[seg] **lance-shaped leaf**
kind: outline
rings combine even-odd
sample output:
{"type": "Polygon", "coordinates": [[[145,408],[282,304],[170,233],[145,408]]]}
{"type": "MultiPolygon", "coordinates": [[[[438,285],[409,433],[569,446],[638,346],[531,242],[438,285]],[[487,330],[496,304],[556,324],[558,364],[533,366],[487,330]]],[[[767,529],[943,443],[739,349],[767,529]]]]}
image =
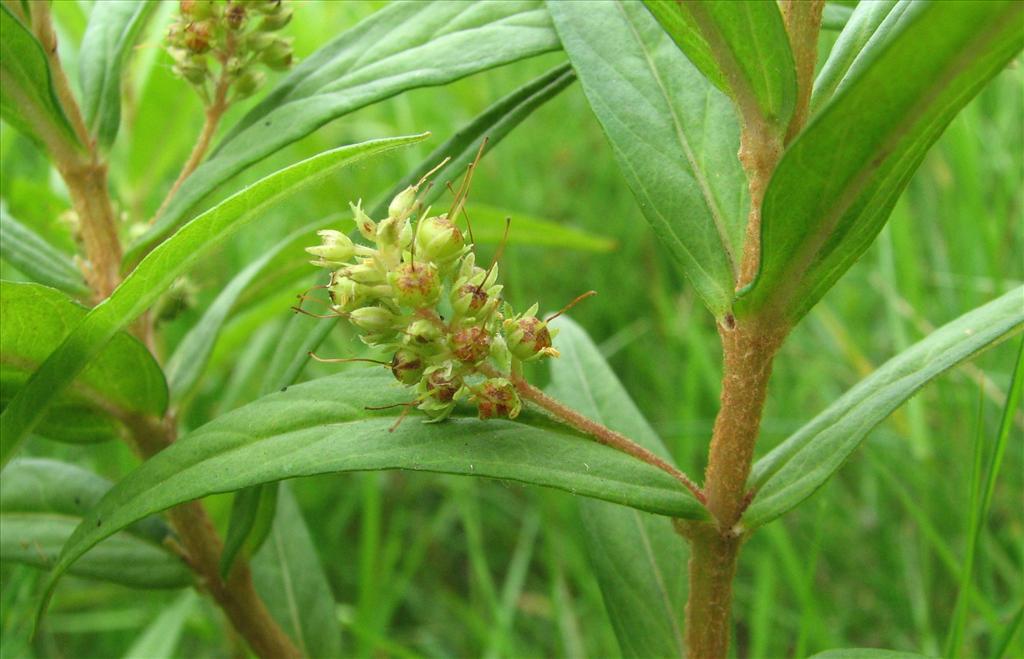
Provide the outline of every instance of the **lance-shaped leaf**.
{"type": "Polygon", "coordinates": [[[179,399],[186,395],[197,382],[205,367],[224,323],[238,298],[271,261],[287,248],[295,250],[297,241],[306,240],[310,245],[318,242],[313,233],[317,225],[311,224],[284,238],[274,247],[267,250],[235,276],[207,308],[200,320],[193,326],[177,346],[167,363],[168,381],[173,399],[179,399]]]}
{"type": "Polygon", "coordinates": [[[705,518],[704,508],[673,477],[656,468],[582,436],[538,414],[524,412],[516,421],[468,419],[464,408],[445,423],[427,424],[414,416],[395,428],[395,420],[411,394],[388,374],[375,369],[318,379],[265,397],[218,418],[172,444],[128,475],[98,504],[69,541],[51,577],[48,590],[75,560],[99,541],[140,518],[195,498],[289,478],[334,472],[399,469],[491,477],[556,488],[657,513],[689,518],[705,518]],[[385,411],[366,408],[392,406],[385,411]]]}
{"type": "MultiPolygon", "coordinates": [[[[109,438],[113,427],[109,415],[123,416],[132,412],[162,416],[167,404],[167,388],[162,371],[147,349],[135,337],[119,332],[94,361],[85,369],[73,388],[50,417],[46,428],[40,428],[45,436],[70,441],[93,441],[109,438]],[[76,432],[90,429],[83,437],[76,437],[76,432]]],[[[61,343],[88,313],[87,309],[68,298],[64,293],[38,284],[2,281],[0,285],[0,314],[4,319],[0,326],[0,365],[3,371],[3,396],[5,402],[24,386],[30,375],[61,343]]]]}
{"type": "Polygon", "coordinates": [[[692,65],[641,3],[615,1],[603,2],[552,2],[548,5],[564,47],[578,75],[589,102],[609,140],[621,170],[647,220],[711,310],[720,317],[730,310],[749,202],[746,181],[736,155],[739,144],[739,127],[731,102],[692,65]]]}
{"type": "Polygon", "coordinates": [[[157,222],[126,254],[125,261],[130,264],[189,217],[189,212],[205,195],[250,165],[305,136],[330,121],[365,106],[414,88],[445,84],[472,74],[558,48],[558,41],[542,3],[535,1],[506,1],[471,3],[457,1],[393,3],[348,30],[301,63],[232,129],[212,154],[184,183],[157,222]]]}
{"type": "MultiPolygon", "coordinates": [[[[681,621],[687,593],[686,580],[687,547],[667,519],[638,511],[597,501],[581,500],[580,504],[588,553],[603,595],[604,602],[624,655],[632,657],[682,656],[684,651],[681,621]]],[[[635,441],[671,462],[668,452],[604,360],[597,348],[582,329],[565,316],[554,325],[560,330],[555,342],[562,356],[551,362],[552,381],[551,394],[587,416],[625,434],[635,441]]]]}
{"type": "Polygon", "coordinates": [[[446,158],[452,159],[433,175],[433,180],[442,183],[426,190],[423,199],[425,204],[429,204],[446,193],[445,182],[454,181],[464,174],[467,167],[475,158],[482,140],[488,140],[484,153],[494,148],[509,132],[523,121],[536,109],[563,90],[575,80],[575,76],[568,64],[563,64],[549,71],[495,102],[428,155],[418,166],[395,184],[375,205],[370,215],[376,217],[385,215],[390,201],[403,190],[414,184],[446,158]]]}
{"type": "Polygon", "coordinates": [[[784,131],[794,110],[797,84],[793,57],[784,23],[777,4],[760,0],[734,0],[727,2],[700,0],[643,0],[646,6],[690,60],[713,83],[732,98],[745,122],[770,125],[784,131]]]}
{"type": "MultiPolygon", "coordinates": [[[[53,566],[61,548],[87,512],[111,486],[110,482],[77,466],[46,459],[24,459],[11,462],[0,481],[0,560],[23,563],[47,569],[53,566]]],[[[71,569],[73,574],[141,588],[171,588],[187,586],[193,581],[187,566],[161,544],[171,533],[159,519],[147,518],[101,543],[71,569]]]]}
{"type": "Polygon", "coordinates": [[[754,464],[748,485],[756,491],[756,497],[743,516],[742,524],[751,530],[785,513],[810,496],[832,476],[873,428],[930,380],[1024,327],[1024,288],[1019,288],[950,322],[890,360],[850,390],[800,430],[754,464]]]}
{"type": "Polygon", "coordinates": [[[79,78],[82,90],[81,106],[88,129],[105,147],[113,143],[120,125],[121,80],[123,66],[148,19],[159,3],[154,1],[126,2],[119,0],[99,0],[93,4],[79,54],[79,78]]]}
{"type": "Polygon", "coordinates": [[[890,29],[883,23],[837,91],[785,153],[767,189],[762,210],[762,244],[760,274],[736,302],[740,315],[767,314],[790,324],[800,319],[868,247],[883,225],[897,199],[927,151],[959,110],[1024,46],[1024,4],[1010,0],[985,2],[914,2],[898,17],[890,29]]]}
{"type": "Polygon", "coordinates": [[[268,538],[251,562],[254,584],[273,615],[293,639],[304,657],[342,657],[341,632],[335,612],[335,602],[319,556],[298,504],[286,483],[281,483],[278,508],[268,538]]]}
{"type": "Polygon", "coordinates": [[[20,20],[13,15],[7,5],[0,6],[0,33],[4,34],[0,42],[0,116],[21,132],[49,144],[56,140],[77,147],[81,146],[55,92],[47,58],[42,45],[20,20]]]}
{"type": "Polygon", "coordinates": [[[809,659],[926,659],[926,655],[908,652],[870,648],[848,648],[830,650],[815,654],[809,659]]]}
{"type": "MultiPolygon", "coordinates": [[[[882,24],[895,9],[899,15],[909,7],[909,3],[896,0],[877,0],[873,2],[858,3],[852,12],[815,81],[811,101],[812,110],[816,110],[831,98],[858,58],[865,51],[865,47],[879,29],[882,24]]],[[[826,5],[826,11],[836,5],[826,5]]],[[[884,32],[877,38],[885,39],[884,32]]]]}
{"type": "Polygon", "coordinates": [[[232,196],[192,221],[148,255],[105,301],[90,311],[33,375],[0,416],[0,465],[5,463],[59,395],[70,386],[80,371],[99,354],[112,337],[149,307],[179,276],[229,237],[261,215],[268,207],[345,166],[398,147],[422,140],[425,135],[371,141],[328,151],[275,172],[232,196]]]}
{"type": "Polygon", "coordinates": [[[0,208],[0,232],[3,238],[0,242],[0,255],[27,276],[40,283],[76,295],[83,295],[89,292],[81,273],[74,266],[69,256],[52,246],[43,238],[30,228],[20,223],[4,209],[0,208]]]}

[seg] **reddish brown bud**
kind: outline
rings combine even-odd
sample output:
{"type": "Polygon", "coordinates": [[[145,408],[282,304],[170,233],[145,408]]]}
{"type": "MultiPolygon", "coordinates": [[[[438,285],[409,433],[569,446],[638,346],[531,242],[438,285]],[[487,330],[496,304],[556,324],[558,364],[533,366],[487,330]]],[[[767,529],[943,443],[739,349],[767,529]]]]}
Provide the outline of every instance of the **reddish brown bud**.
{"type": "Polygon", "coordinates": [[[458,330],[451,338],[452,351],[457,359],[465,363],[474,364],[483,360],[488,356],[490,349],[491,337],[483,328],[474,326],[458,330]]]}

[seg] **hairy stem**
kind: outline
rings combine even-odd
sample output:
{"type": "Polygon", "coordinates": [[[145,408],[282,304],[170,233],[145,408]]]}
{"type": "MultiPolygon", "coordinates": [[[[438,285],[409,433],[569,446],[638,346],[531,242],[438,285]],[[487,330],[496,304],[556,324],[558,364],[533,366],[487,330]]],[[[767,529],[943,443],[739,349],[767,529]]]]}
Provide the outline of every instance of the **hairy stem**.
{"type": "Polygon", "coordinates": [[[720,659],[727,655],[729,636],[729,620],[731,607],[732,583],[735,573],[741,538],[734,535],[720,533],[713,523],[689,523],[677,525],[690,542],[691,550],[689,562],[689,596],[685,611],[685,642],[687,650],[687,659],[720,659]]]}
{"type": "Polygon", "coordinates": [[[63,135],[41,120],[29,101],[14,93],[15,102],[25,101],[25,115],[46,146],[68,188],[79,223],[79,230],[88,264],[85,275],[97,302],[109,296],[120,282],[120,264],[122,255],[115,214],[107,186],[107,168],[85,124],[58,55],[57,40],[52,24],[49,2],[37,2],[30,5],[32,27],[46,54],[56,94],[78,140],[85,148],[84,152],[76,145],[70,145],[63,135]]]}
{"type": "Polygon", "coordinates": [[[815,66],[817,59],[817,43],[825,0],[781,0],[780,7],[794,59],[797,83],[797,93],[796,106],[787,131],[785,141],[787,145],[798,134],[805,124],[808,116],[815,66]]]}
{"type": "Polygon", "coordinates": [[[669,474],[690,491],[703,504],[706,496],[700,489],[686,474],[642,446],[625,436],[585,416],[545,394],[520,376],[500,373],[491,367],[484,366],[480,369],[490,377],[503,377],[512,382],[521,397],[533,403],[561,421],[592,438],[598,442],[636,458],[669,474]]]}
{"type": "MultiPolygon", "coordinates": [[[[202,585],[226,614],[233,627],[246,641],[257,656],[271,658],[288,658],[301,656],[291,640],[272,617],[253,585],[250,569],[245,561],[237,560],[227,580],[220,578],[219,562],[223,544],[201,501],[193,501],[174,507],[167,513],[186,554],[186,561],[201,580],[202,585]]],[[[175,431],[169,419],[162,422],[146,417],[131,417],[127,419],[137,449],[143,458],[149,458],[173,442],[175,431]]]]}

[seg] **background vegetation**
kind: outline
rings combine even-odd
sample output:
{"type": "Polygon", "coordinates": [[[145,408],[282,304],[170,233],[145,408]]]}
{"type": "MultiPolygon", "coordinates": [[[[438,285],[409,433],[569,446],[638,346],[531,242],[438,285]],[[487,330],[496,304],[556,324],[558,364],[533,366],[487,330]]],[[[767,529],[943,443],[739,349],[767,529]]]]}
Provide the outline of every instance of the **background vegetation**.
{"type": "MultiPolygon", "coordinates": [[[[568,495],[496,482],[404,472],[313,477],[291,483],[329,576],[348,652],[366,656],[607,656],[618,650],[583,549],[575,508],[568,495]]],[[[1011,341],[930,385],[873,433],[860,452],[809,504],[755,535],[743,554],[736,586],[734,652],[744,657],[803,656],[832,647],[877,645],[940,654],[956,598],[968,534],[970,473],[975,441],[992,442],[1018,341],[1011,341]]],[[[474,201],[510,211],[513,240],[502,258],[507,296],[524,306],[534,299],[553,310],[590,287],[601,294],[574,310],[686,472],[699,475],[717,406],[720,361],[713,320],[656,242],[634,202],[577,84],[537,111],[485,158],[474,181],[474,201]],[[545,233],[517,227],[517,218],[538,217],[606,239],[540,245],[545,233]]],[[[781,352],[770,392],[760,456],[880,363],[946,321],[1023,281],[1024,71],[1016,65],[1005,71],[956,119],[927,158],[875,245],[798,327],[781,352]]],[[[442,87],[413,91],[333,123],[245,172],[243,183],[326,148],[376,137],[434,131],[429,141],[346,171],[272,212],[189,276],[197,300],[167,323],[164,356],[233,275],[297,228],[321,218],[325,227],[359,195],[373,201],[452,132],[507,92],[565,59],[558,51],[442,87]]],[[[118,656],[130,650],[146,629],[177,656],[199,656],[229,639],[213,606],[188,592],[139,595],[122,587],[67,577],[35,642],[28,641],[32,612],[44,574],[30,567],[6,565],[0,571],[1,656],[118,656]]],[[[174,77],[160,43],[161,13],[136,54],[123,133],[111,157],[111,178],[130,221],[151,216],[201,129],[202,108],[187,84],[174,77]]],[[[287,307],[314,276],[299,248],[307,239],[286,249],[237,303],[208,370],[183,415],[191,426],[259,396],[264,366],[289,323],[329,322],[294,317],[287,307]]],[[[966,632],[976,657],[993,651],[987,642],[1024,601],[1024,446],[1019,415],[975,564],[977,591],[966,632]]],[[[12,214],[71,251],[70,234],[60,215],[69,205],[63,188],[38,149],[5,124],[1,130],[2,195],[12,214]]],[[[289,30],[300,58],[380,6],[380,2],[299,2],[289,30]]],[[[111,442],[91,451],[33,440],[26,452],[78,462],[116,480],[137,462],[125,445],[111,442]]],[[[71,73],[89,7],[85,2],[55,2],[65,66],[71,73]]],[[[339,327],[319,351],[331,357],[361,354],[361,344],[339,327]]],[[[225,524],[231,497],[213,498],[211,508],[225,524]]],[[[336,371],[340,367],[310,364],[303,379],[336,371]]],[[[1024,639],[1018,631],[1007,656],[1024,656],[1024,639]]],[[[235,107],[222,126],[230,127],[251,102],[235,107]]],[[[836,33],[825,31],[821,46],[825,53],[836,33]]],[[[22,278],[4,261],[3,278],[22,278]]]]}

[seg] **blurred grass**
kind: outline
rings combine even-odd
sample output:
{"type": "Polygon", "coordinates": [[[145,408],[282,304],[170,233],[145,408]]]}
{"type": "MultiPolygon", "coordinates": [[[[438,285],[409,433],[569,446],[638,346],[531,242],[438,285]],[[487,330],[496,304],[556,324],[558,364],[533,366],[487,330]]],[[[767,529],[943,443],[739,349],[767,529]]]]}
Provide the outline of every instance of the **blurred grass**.
{"type": "MultiPolygon", "coordinates": [[[[994,444],[1017,345],[1012,341],[932,384],[875,431],[841,473],[804,506],[756,535],[744,549],[735,591],[736,656],[801,657],[831,647],[876,646],[940,654],[953,616],[969,539],[971,469],[975,436],[986,459],[994,444]]],[[[569,496],[502,483],[407,473],[311,477],[295,487],[330,578],[348,651],[361,656],[610,656],[618,652],[584,552],[574,503],[569,496]]],[[[617,246],[610,253],[587,253],[551,247],[510,245],[501,263],[508,296],[519,304],[555,309],[588,288],[600,293],[572,311],[600,345],[623,382],[688,473],[700,475],[717,404],[720,361],[713,321],[648,230],[577,85],[538,110],[485,159],[474,182],[474,200],[514,212],[534,216],[611,238],[617,246]]],[[[938,326],[1023,281],[1024,71],[1016,65],[1003,73],[955,120],[926,159],[877,242],[794,333],[777,360],[759,453],[767,451],[885,359],[938,326]]],[[[202,307],[234,273],[294,227],[344,210],[350,198],[372,199],[487,104],[563,59],[554,53],[439,88],[414,91],[331,124],[241,175],[219,192],[221,196],[289,162],[342,143],[430,129],[435,137],[421,146],[354,170],[277,210],[191,275],[202,307]]],[[[40,576],[27,568],[3,566],[0,605],[0,656],[116,656],[126,651],[155,613],[175,601],[173,592],[139,596],[122,588],[69,579],[62,585],[41,635],[30,645],[25,635],[40,576]]],[[[191,92],[169,74],[169,63],[152,34],[139,50],[154,63],[148,78],[112,158],[112,183],[129,220],[140,221],[153,212],[201,125],[201,108],[191,92]]],[[[1024,445],[1018,413],[976,555],[961,657],[990,657],[1024,600],[1024,445]]],[[[244,297],[183,420],[190,427],[259,395],[262,360],[272,352],[290,317],[286,307],[315,274],[284,262],[244,297]]],[[[3,197],[14,214],[69,250],[73,244],[58,215],[68,205],[60,183],[30,144],[2,127],[3,197]]],[[[381,3],[301,3],[290,31],[304,55],[381,3]]],[[[206,602],[188,618],[179,656],[220,656],[238,649],[206,602]]],[[[111,478],[130,470],[135,460],[123,446],[103,445],[87,455],[78,449],[36,443],[31,450],[91,464],[111,478]]],[[[354,336],[339,328],[319,351],[330,356],[361,350],[354,336]]],[[[167,353],[199,314],[194,308],[164,327],[167,353]]],[[[80,32],[75,12],[62,11],[70,23],[61,47],[71,51],[80,32]]],[[[1024,657],[1024,639],[1019,632],[1008,641],[1005,657],[1024,657]]],[[[223,521],[231,499],[217,496],[209,503],[223,521]]],[[[304,377],[328,374],[332,368],[314,363],[304,377]]]]}

